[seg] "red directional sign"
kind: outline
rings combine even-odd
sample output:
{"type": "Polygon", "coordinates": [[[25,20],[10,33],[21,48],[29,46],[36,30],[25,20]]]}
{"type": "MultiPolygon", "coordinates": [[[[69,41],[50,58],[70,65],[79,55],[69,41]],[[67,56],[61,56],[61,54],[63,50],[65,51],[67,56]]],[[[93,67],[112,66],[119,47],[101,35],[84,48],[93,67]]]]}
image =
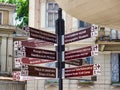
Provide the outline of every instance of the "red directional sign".
{"type": "Polygon", "coordinates": [[[43,31],[41,30],[30,27],[29,26],[30,36],[32,38],[38,39],[50,42],[56,43],[56,35],[52,33],[43,31]]]}
{"type": "Polygon", "coordinates": [[[81,30],[68,34],[65,35],[65,42],[66,44],[69,43],[77,41],[88,38],[92,37],[91,36],[91,28],[88,28],[81,30]]]}
{"type": "Polygon", "coordinates": [[[81,48],[68,51],[65,52],[65,60],[71,60],[83,58],[90,56],[91,56],[91,52],[92,50],[91,46],[86,47],[82,48],[81,48]]]}
{"type": "Polygon", "coordinates": [[[84,76],[89,76],[96,75],[101,73],[100,70],[100,65],[98,64],[93,64],[95,65],[90,65],[82,66],[71,68],[66,68],[65,71],[65,78],[77,77],[84,76]]]}
{"type": "Polygon", "coordinates": [[[35,80],[40,79],[38,80],[43,79],[51,79],[47,77],[39,77],[35,76],[37,77],[33,76],[21,76],[21,71],[13,71],[12,74],[13,80],[18,81],[22,81],[31,80],[35,80]]]}
{"type": "Polygon", "coordinates": [[[44,63],[53,62],[53,60],[48,60],[35,58],[21,58],[21,62],[24,64],[40,64],[44,63]]]}
{"type": "Polygon", "coordinates": [[[15,60],[15,68],[20,68],[21,66],[21,64],[41,64],[51,62],[53,62],[53,60],[40,59],[36,58],[30,58],[24,57],[26,58],[17,58],[13,59],[15,60]]]}
{"type": "Polygon", "coordinates": [[[98,25],[94,25],[94,23],[91,27],[87,28],[74,32],[70,33],[65,35],[65,44],[77,41],[89,38],[93,36],[98,36],[98,25]]]}
{"type": "Polygon", "coordinates": [[[65,60],[65,63],[68,64],[77,66],[81,66],[83,62],[83,59],[78,59],[74,60],[65,60]]]}
{"type": "Polygon", "coordinates": [[[52,78],[56,78],[56,69],[55,68],[51,68],[38,66],[22,65],[21,71],[21,75],[24,76],[29,76],[42,77],[52,78]]]}
{"type": "Polygon", "coordinates": [[[15,51],[17,52],[13,52],[17,55],[14,57],[18,58],[27,57],[32,58],[45,59],[52,60],[56,60],[56,52],[51,50],[47,50],[34,48],[26,47],[20,47],[16,48],[19,49],[15,51]]]}
{"type": "Polygon", "coordinates": [[[40,40],[36,39],[32,39],[30,40],[18,41],[21,42],[22,46],[29,47],[41,47],[51,45],[53,45],[53,43],[40,40]]]}
{"type": "Polygon", "coordinates": [[[33,48],[25,47],[26,57],[36,58],[43,59],[56,60],[56,52],[54,51],[49,50],[39,49],[33,48]]]}
{"type": "Polygon", "coordinates": [[[65,60],[74,60],[87,57],[90,56],[97,55],[98,51],[98,45],[94,45],[96,46],[89,46],[82,48],[71,50],[65,52],[65,60]]]}

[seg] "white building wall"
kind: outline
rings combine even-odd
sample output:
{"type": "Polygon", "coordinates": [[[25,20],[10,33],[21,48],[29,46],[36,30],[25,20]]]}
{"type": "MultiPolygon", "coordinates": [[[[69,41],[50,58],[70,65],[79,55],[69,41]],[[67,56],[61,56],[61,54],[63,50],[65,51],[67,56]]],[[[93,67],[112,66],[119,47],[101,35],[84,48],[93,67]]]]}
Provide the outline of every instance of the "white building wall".
{"type": "Polygon", "coordinates": [[[95,90],[110,90],[111,79],[111,75],[110,70],[111,72],[111,68],[110,64],[111,66],[110,61],[110,53],[106,54],[99,53],[99,55],[95,57],[95,61],[94,59],[95,62],[93,63],[99,63],[101,66],[101,75],[98,75],[97,77],[97,81],[95,83],[95,90]]]}
{"type": "Polygon", "coordinates": [[[14,11],[12,10],[10,11],[9,12],[9,25],[14,25],[14,21],[15,19],[14,15],[14,11]]]}
{"type": "Polygon", "coordinates": [[[43,1],[45,2],[41,2],[41,11],[40,15],[41,13],[40,17],[41,21],[40,19],[41,23],[40,27],[43,29],[47,28],[46,27],[46,22],[45,24],[46,18],[45,20],[46,16],[46,5],[45,0],[43,1]]]}
{"type": "Polygon", "coordinates": [[[35,27],[35,0],[29,0],[29,26],[31,27],[35,27]]]}

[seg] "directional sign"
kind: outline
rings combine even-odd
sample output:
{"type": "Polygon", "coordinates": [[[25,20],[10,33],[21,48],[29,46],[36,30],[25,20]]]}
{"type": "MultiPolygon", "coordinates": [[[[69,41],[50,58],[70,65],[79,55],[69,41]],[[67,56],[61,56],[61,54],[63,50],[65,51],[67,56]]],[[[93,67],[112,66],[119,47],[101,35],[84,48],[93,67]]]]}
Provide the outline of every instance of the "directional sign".
{"type": "Polygon", "coordinates": [[[18,58],[27,57],[34,58],[45,59],[52,60],[56,60],[56,52],[54,51],[49,50],[39,49],[27,47],[18,47],[18,51],[17,49],[14,53],[17,55],[14,57],[18,58]]]}
{"type": "Polygon", "coordinates": [[[65,52],[65,60],[73,60],[83,58],[90,56],[97,55],[98,53],[98,45],[94,45],[96,46],[90,46],[82,48],[71,50],[65,52]]]}
{"type": "Polygon", "coordinates": [[[89,28],[88,28],[81,30],[71,33],[65,35],[65,44],[77,41],[89,38],[93,36],[97,36],[98,34],[98,26],[97,25],[93,25],[89,28]]]}
{"type": "Polygon", "coordinates": [[[83,59],[79,59],[75,60],[66,60],[65,63],[68,64],[77,66],[81,66],[83,62],[83,59]]]}
{"type": "Polygon", "coordinates": [[[21,76],[21,71],[13,71],[12,74],[13,80],[18,81],[23,81],[30,80],[43,79],[47,79],[47,80],[51,78],[38,77],[28,76],[21,76]]]}
{"type": "Polygon", "coordinates": [[[43,59],[56,60],[56,52],[54,51],[49,50],[39,49],[33,48],[25,47],[26,55],[26,57],[36,58],[43,59]]]}
{"type": "Polygon", "coordinates": [[[88,76],[97,75],[98,73],[98,76],[101,72],[100,69],[100,65],[98,64],[93,64],[95,65],[90,65],[82,66],[71,68],[66,68],[65,71],[65,78],[77,77],[84,76],[88,76]]]}
{"type": "Polygon", "coordinates": [[[17,41],[14,41],[14,48],[16,48],[20,46],[31,47],[39,47],[48,46],[55,45],[53,43],[40,40],[36,39],[32,39],[30,40],[17,41]]]}
{"type": "Polygon", "coordinates": [[[66,44],[69,43],[81,40],[89,38],[93,36],[97,36],[98,34],[98,26],[96,25],[92,25],[91,27],[80,30],[75,32],[71,33],[65,35],[65,42],[66,44]]]}
{"type": "Polygon", "coordinates": [[[56,43],[56,35],[52,33],[47,32],[37,29],[30,27],[29,26],[30,36],[32,38],[33,38],[46,41],[56,43]]]}
{"type": "Polygon", "coordinates": [[[84,39],[92,37],[91,36],[91,28],[89,28],[82,30],[78,31],[68,34],[65,35],[65,42],[66,44],[69,43],[73,42],[84,39]]]}
{"type": "Polygon", "coordinates": [[[21,75],[24,76],[29,76],[42,77],[52,78],[56,78],[56,69],[54,68],[43,67],[37,66],[23,65],[22,66],[21,71],[21,75]]]}
{"type": "Polygon", "coordinates": [[[15,64],[15,68],[21,68],[21,65],[24,64],[32,64],[30,65],[35,64],[41,64],[51,62],[53,62],[53,60],[40,59],[36,58],[29,58],[25,57],[27,58],[14,58],[15,64]]]}
{"type": "Polygon", "coordinates": [[[22,65],[23,64],[41,64],[51,62],[53,62],[53,60],[40,59],[36,58],[21,58],[22,65]]]}

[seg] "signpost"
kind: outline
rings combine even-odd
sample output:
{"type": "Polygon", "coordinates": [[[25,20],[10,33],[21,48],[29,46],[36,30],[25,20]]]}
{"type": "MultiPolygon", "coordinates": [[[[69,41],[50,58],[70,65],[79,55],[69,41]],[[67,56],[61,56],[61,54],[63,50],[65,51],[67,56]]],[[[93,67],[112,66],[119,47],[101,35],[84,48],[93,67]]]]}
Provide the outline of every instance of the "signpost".
{"type": "Polygon", "coordinates": [[[88,76],[97,75],[101,73],[100,69],[100,65],[98,64],[92,64],[94,65],[89,65],[76,67],[72,68],[65,68],[65,78],[77,77],[84,76],[88,76]]]}
{"type": "MultiPolygon", "coordinates": [[[[19,57],[23,59],[20,59],[17,61],[21,60],[22,63],[27,64],[37,64],[54,61],[57,60],[57,65],[56,63],[58,73],[59,85],[59,90],[63,90],[63,69],[65,68],[65,77],[65,78],[74,77],[87,76],[92,75],[96,75],[100,73],[100,65],[98,64],[90,65],[86,66],[82,66],[71,68],[66,68],[65,67],[65,62],[74,65],[80,65],[82,64],[82,60],[77,61],[73,61],[71,60],[76,60],[90,56],[97,55],[98,53],[98,45],[93,46],[89,46],[72,50],[71,50],[64,52],[65,50],[65,45],[63,44],[66,44],[81,40],[85,39],[98,35],[98,26],[95,25],[91,27],[81,30],[72,33],[66,34],[64,37],[64,30],[65,26],[64,25],[64,21],[62,18],[62,10],[63,9],[59,8],[58,13],[58,18],[55,23],[56,24],[55,26],[56,34],[51,33],[47,32],[37,29],[30,27],[29,26],[30,37],[33,38],[34,38],[32,42],[28,41],[16,41],[14,44],[15,49],[14,54],[14,56],[18,58],[19,57]],[[33,47],[37,47],[41,46],[41,40],[49,42],[51,44],[56,43],[56,51],[40,49],[35,48],[31,48],[31,46],[33,47]],[[34,40],[34,39],[38,39],[39,40],[34,40]],[[71,61],[71,63],[69,62],[67,61],[71,61]],[[29,59],[32,58],[34,59],[29,59]],[[27,47],[24,47],[25,46],[27,47]],[[38,60],[39,59],[41,60],[38,60]]],[[[22,65],[21,72],[22,73],[18,73],[24,76],[42,77],[49,78],[56,78],[56,69],[54,68],[44,67],[38,66],[22,65]]]]}
{"type": "Polygon", "coordinates": [[[56,78],[56,69],[55,68],[51,68],[38,66],[22,65],[21,71],[21,75],[24,76],[30,76],[41,77],[52,78],[56,78]]]}
{"type": "Polygon", "coordinates": [[[57,61],[58,61],[57,64],[58,74],[59,86],[59,90],[63,90],[63,84],[62,73],[64,66],[64,62],[63,64],[64,58],[64,52],[65,48],[64,43],[64,20],[62,18],[62,10],[63,9],[59,8],[58,13],[58,19],[56,21],[56,27],[57,41],[56,53],[57,61]]]}

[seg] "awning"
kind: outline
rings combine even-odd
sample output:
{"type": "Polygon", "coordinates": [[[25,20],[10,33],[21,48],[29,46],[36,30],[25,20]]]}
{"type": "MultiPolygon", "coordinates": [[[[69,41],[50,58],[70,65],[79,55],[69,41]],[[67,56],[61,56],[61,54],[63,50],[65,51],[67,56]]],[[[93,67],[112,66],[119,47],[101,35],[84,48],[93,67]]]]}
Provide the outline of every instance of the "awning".
{"type": "Polygon", "coordinates": [[[120,9],[119,11],[120,7],[120,0],[56,0],[57,2],[63,10],[64,10],[69,14],[81,20],[94,24],[105,26],[113,29],[120,30],[120,9]]]}

